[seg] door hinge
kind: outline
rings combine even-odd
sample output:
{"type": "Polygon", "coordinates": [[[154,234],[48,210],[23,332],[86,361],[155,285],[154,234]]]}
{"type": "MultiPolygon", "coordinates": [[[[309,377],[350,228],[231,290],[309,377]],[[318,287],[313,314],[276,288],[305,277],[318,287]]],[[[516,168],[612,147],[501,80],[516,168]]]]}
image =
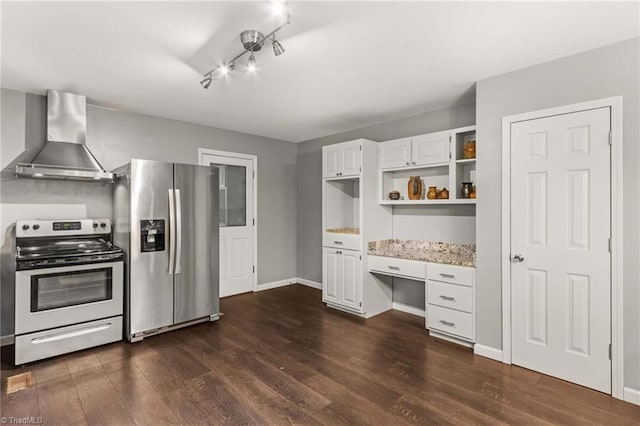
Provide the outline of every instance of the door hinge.
{"type": "Polygon", "coordinates": [[[613,359],[612,358],[612,345],[610,342],[609,347],[609,352],[608,350],[609,356],[609,360],[613,359]]]}
{"type": "Polygon", "coordinates": [[[362,171],[362,167],[360,165],[359,169],[360,173],[362,171]]]}
{"type": "Polygon", "coordinates": [[[362,151],[362,145],[360,145],[359,148],[360,151],[362,151]]]}
{"type": "Polygon", "coordinates": [[[359,259],[362,260],[362,256],[360,254],[359,259]]]}
{"type": "Polygon", "coordinates": [[[253,272],[255,275],[255,265],[253,265],[253,272]]]}
{"type": "Polygon", "coordinates": [[[253,226],[255,226],[255,218],[253,218],[253,226]]]}
{"type": "Polygon", "coordinates": [[[359,302],[359,306],[362,307],[362,302],[359,302]]]}
{"type": "Polygon", "coordinates": [[[610,130],[608,135],[609,141],[609,145],[612,145],[612,131],[610,130]]]}
{"type": "Polygon", "coordinates": [[[612,251],[612,241],[610,237],[608,240],[608,250],[610,254],[612,251]]]}

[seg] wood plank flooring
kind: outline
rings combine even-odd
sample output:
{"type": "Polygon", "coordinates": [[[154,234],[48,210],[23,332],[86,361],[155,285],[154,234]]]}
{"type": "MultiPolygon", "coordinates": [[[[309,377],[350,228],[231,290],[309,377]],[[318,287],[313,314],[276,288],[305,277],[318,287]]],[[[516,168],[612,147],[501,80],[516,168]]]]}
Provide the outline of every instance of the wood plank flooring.
{"type": "Polygon", "coordinates": [[[472,355],[471,350],[429,337],[422,318],[395,311],[365,320],[324,307],[318,290],[296,285],[223,299],[220,308],[226,315],[216,323],[199,325],[150,338],[135,344],[120,342],[67,355],[17,368],[11,366],[7,346],[3,350],[2,378],[25,371],[32,371],[36,382],[34,387],[7,395],[3,390],[0,409],[4,417],[42,417],[45,424],[150,424],[233,424],[365,424],[386,425],[409,424],[509,424],[522,425],[545,424],[583,424],[640,425],[640,407],[616,400],[604,394],[530,371],[472,355]]]}

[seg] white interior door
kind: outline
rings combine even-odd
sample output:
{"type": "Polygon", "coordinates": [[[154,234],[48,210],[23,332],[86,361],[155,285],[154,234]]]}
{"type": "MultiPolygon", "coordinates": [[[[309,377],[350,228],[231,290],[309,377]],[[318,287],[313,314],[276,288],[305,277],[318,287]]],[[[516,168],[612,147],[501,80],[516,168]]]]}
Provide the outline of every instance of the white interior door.
{"type": "Polygon", "coordinates": [[[610,108],[600,108],[511,124],[511,267],[512,363],[608,393],[611,393],[611,364],[609,352],[611,333],[611,272],[609,245],[611,223],[610,216],[610,108]]]}
{"type": "Polygon", "coordinates": [[[253,260],[254,246],[253,171],[253,161],[249,159],[203,154],[203,165],[213,164],[219,168],[220,232],[220,297],[228,296],[251,291],[253,290],[254,259],[253,260]]]}

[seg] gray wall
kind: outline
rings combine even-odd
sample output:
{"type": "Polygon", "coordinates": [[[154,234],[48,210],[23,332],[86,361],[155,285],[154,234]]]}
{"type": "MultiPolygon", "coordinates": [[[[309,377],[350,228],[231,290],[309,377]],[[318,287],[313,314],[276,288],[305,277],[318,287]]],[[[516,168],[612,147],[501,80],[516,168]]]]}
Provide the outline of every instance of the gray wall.
{"type": "MultiPolygon", "coordinates": [[[[300,202],[298,208],[298,276],[317,282],[322,282],[322,151],[322,146],[362,138],[381,141],[470,125],[475,123],[475,104],[467,104],[427,113],[304,142],[298,145],[298,198],[300,202]]],[[[401,238],[441,240],[468,243],[475,243],[475,218],[473,208],[461,206],[444,208],[434,207],[415,208],[411,206],[393,206],[394,236],[401,238]],[[409,232],[411,225],[417,223],[423,224],[417,234],[409,232]],[[474,232],[465,235],[457,230],[473,228],[474,232]],[[443,229],[451,231],[443,233],[443,229]]],[[[393,300],[420,308],[424,308],[424,283],[407,280],[394,280],[393,300]]]]}
{"type": "Polygon", "coordinates": [[[640,389],[640,269],[639,193],[639,167],[640,162],[639,131],[639,40],[635,39],[477,82],[477,95],[478,185],[484,190],[477,202],[477,220],[480,225],[477,230],[477,343],[498,349],[502,348],[501,319],[501,178],[501,120],[503,116],[619,95],[624,96],[624,141],[623,145],[624,157],[624,237],[624,350],[625,386],[640,389]]]}
{"type": "MultiPolygon", "coordinates": [[[[161,118],[97,107],[89,105],[87,145],[106,169],[114,168],[136,158],[198,164],[197,151],[199,147],[258,155],[258,261],[257,268],[259,284],[296,277],[296,220],[297,196],[295,179],[297,155],[297,145],[292,143],[161,118]]],[[[12,256],[14,232],[10,224],[17,218],[54,218],[62,215],[111,217],[112,194],[110,186],[98,184],[14,179],[9,170],[16,161],[29,161],[43,144],[46,117],[44,96],[21,93],[2,89],[2,139],[1,144],[3,175],[0,196],[2,215],[0,222],[2,254],[2,335],[11,334],[13,329],[13,293],[12,256]]]]}

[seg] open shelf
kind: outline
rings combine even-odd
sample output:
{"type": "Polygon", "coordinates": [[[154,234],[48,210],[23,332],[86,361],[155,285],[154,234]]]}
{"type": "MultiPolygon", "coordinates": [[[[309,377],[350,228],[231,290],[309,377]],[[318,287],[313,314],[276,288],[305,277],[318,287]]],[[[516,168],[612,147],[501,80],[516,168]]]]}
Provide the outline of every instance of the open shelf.
{"type": "Polygon", "coordinates": [[[439,189],[445,187],[449,189],[450,182],[449,173],[449,163],[443,163],[419,167],[413,167],[409,169],[391,170],[385,170],[381,171],[381,190],[380,199],[381,203],[392,202],[395,204],[402,204],[399,202],[415,203],[418,201],[428,201],[445,202],[448,200],[430,200],[426,199],[426,193],[430,186],[435,186],[439,189]],[[420,200],[408,200],[408,184],[411,177],[418,176],[422,180],[423,186],[420,200]],[[400,193],[400,200],[389,200],[389,194],[392,190],[400,193]]]}
{"type": "Polygon", "coordinates": [[[360,226],[360,183],[359,178],[354,178],[344,179],[336,180],[325,180],[325,232],[331,233],[342,234],[358,235],[360,226]]]}
{"type": "Polygon", "coordinates": [[[476,204],[476,199],[453,199],[439,199],[403,200],[383,200],[378,204],[387,205],[438,205],[461,204],[476,204]]]}

